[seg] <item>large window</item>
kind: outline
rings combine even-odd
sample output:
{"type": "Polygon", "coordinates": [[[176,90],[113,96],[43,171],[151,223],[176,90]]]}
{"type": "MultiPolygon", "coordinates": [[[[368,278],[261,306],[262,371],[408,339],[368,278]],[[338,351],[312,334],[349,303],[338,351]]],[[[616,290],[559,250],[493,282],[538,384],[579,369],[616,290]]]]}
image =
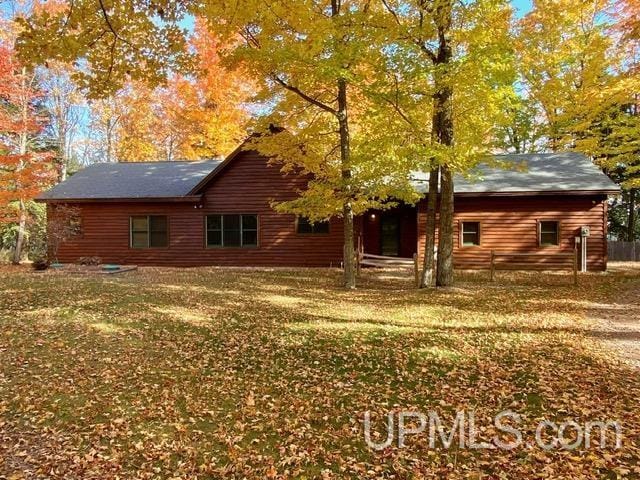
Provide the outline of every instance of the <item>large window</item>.
{"type": "Polygon", "coordinates": [[[130,246],[133,248],[159,248],[168,247],[168,217],[159,215],[148,215],[146,216],[132,216],[130,219],[130,246]]]}
{"type": "Polygon", "coordinates": [[[329,221],[322,221],[313,223],[309,221],[306,217],[298,217],[296,220],[296,230],[298,234],[329,234],[329,221]]]}
{"type": "Polygon", "coordinates": [[[552,246],[559,245],[559,221],[539,221],[539,242],[540,246],[552,246]]]}
{"type": "Polygon", "coordinates": [[[480,222],[473,222],[465,221],[461,223],[461,246],[480,246],[480,222]]]}
{"type": "Polygon", "coordinates": [[[257,215],[206,215],[206,243],[207,247],[256,247],[258,244],[258,220],[257,215]]]}

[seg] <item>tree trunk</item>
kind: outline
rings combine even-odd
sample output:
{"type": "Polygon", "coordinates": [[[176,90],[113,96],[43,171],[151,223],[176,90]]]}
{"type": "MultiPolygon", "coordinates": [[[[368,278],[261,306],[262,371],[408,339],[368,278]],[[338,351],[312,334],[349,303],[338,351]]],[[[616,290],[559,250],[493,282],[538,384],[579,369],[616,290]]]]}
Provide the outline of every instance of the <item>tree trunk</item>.
{"type": "Polygon", "coordinates": [[[356,273],[354,239],[354,218],[351,197],[352,193],[351,188],[351,179],[352,175],[350,161],[350,140],[348,119],[347,100],[347,84],[345,79],[338,79],[338,113],[340,144],[341,166],[341,174],[343,185],[344,202],[343,207],[344,238],[343,243],[344,285],[346,289],[354,289],[356,286],[356,273]]]}
{"type": "MultiPolygon", "coordinates": [[[[440,182],[441,184],[437,262],[436,286],[450,286],[453,282],[453,212],[454,208],[453,177],[450,167],[445,164],[441,166],[440,182]]],[[[436,92],[434,96],[434,118],[433,122],[434,134],[438,143],[446,147],[452,146],[454,134],[452,97],[454,92],[440,74],[436,79],[436,92]]],[[[451,55],[451,48],[445,41],[441,39],[441,47],[438,57],[444,65],[450,63],[451,55]]]]}
{"type": "MultiPolygon", "coordinates": [[[[450,68],[453,56],[450,34],[452,22],[452,2],[448,0],[443,2],[436,7],[436,12],[438,28],[438,49],[434,61],[436,70],[435,81],[433,124],[433,135],[436,141],[445,148],[447,156],[450,148],[454,143],[453,102],[453,89],[450,82],[450,68]]],[[[454,208],[453,181],[453,175],[445,158],[441,165],[441,173],[440,180],[441,186],[440,203],[436,282],[436,286],[450,286],[453,282],[453,212],[454,208]]]]}
{"type": "Polygon", "coordinates": [[[423,266],[420,282],[420,288],[426,288],[432,285],[434,276],[435,248],[436,220],[437,205],[440,170],[437,166],[430,170],[427,203],[426,233],[423,266]]]}
{"type": "Polygon", "coordinates": [[[628,204],[629,202],[628,208],[627,231],[627,241],[631,242],[635,241],[636,209],[636,189],[632,189],[629,191],[628,204]]]}
{"type": "Polygon", "coordinates": [[[12,263],[16,265],[20,264],[21,260],[24,241],[26,226],[26,207],[23,201],[21,199],[19,202],[19,217],[17,237],[14,251],[13,256],[12,263]]]}
{"type": "MultiPolygon", "coordinates": [[[[18,229],[16,243],[12,260],[14,264],[19,264],[21,260],[26,227],[27,214],[24,200],[21,197],[18,202],[19,208],[18,229]]],[[[29,107],[25,92],[25,97],[21,99],[21,112],[22,130],[19,137],[19,154],[25,156],[27,151],[28,134],[27,129],[29,112],[28,107],[29,107]]],[[[27,76],[26,68],[22,67],[22,91],[27,92],[27,76]]],[[[20,160],[17,170],[22,170],[24,161],[20,160]]],[[[20,193],[21,186],[18,181],[16,184],[16,191],[20,193]]]]}
{"type": "Polygon", "coordinates": [[[444,164],[441,168],[441,184],[440,207],[439,227],[436,286],[449,286],[453,284],[453,218],[454,208],[453,176],[449,167],[444,164]]]}

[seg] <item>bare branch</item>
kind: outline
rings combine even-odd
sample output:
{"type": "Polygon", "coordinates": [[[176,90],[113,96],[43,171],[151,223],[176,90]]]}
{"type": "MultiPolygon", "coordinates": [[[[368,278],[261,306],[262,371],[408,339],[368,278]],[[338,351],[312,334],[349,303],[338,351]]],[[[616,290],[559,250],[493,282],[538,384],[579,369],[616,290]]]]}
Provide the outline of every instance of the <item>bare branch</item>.
{"type": "Polygon", "coordinates": [[[133,45],[129,42],[129,41],[122,37],[120,35],[114,28],[112,24],[103,2],[103,0],[99,0],[99,4],[104,18],[107,25],[110,31],[111,31],[115,38],[131,46],[133,45]]]}
{"type": "Polygon", "coordinates": [[[338,111],[326,104],[310,96],[303,92],[298,88],[289,84],[274,74],[271,75],[274,81],[287,90],[297,95],[306,101],[334,115],[338,116],[338,111]]]}

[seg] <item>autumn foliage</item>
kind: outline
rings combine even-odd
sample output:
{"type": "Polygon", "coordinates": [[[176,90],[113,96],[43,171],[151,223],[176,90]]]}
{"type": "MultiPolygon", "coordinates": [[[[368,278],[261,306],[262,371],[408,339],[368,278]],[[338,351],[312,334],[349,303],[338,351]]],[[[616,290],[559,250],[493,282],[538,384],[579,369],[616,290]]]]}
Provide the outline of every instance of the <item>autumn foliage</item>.
{"type": "Polygon", "coordinates": [[[24,204],[43,190],[52,180],[51,153],[38,151],[38,146],[34,142],[34,137],[43,129],[45,120],[37,111],[37,103],[40,96],[34,81],[34,75],[16,61],[12,51],[7,45],[0,44],[0,221],[19,221],[24,212],[24,204]]]}
{"type": "Polygon", "coordinates": [[[232,69],[223,65],[220,53],[227,47],[198,20],[190,42],[197,59],[197,73],[193,76],[175,74],[168,79],[165,85],[153,88],[141,82],[130,81],[119,95],[121,116],[117,136],[116,153],[120,161],[193,160],[223,156],[229,153],[244,139],[249,115],[245,105],[255,86],[241,66],[232,69]]]}

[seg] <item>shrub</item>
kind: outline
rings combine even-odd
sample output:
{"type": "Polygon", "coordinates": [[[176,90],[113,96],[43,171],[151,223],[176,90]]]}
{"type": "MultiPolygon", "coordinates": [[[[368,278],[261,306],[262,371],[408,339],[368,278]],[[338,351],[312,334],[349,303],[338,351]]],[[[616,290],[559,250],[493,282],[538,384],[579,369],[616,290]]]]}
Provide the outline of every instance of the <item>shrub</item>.
{"type": "Polygon", "coordinates": [[[49,266],[49,262],[45,259],[40,258],[42,259],[33,260],[32,266],[35,270],[39,271],[46,270],[49,266]]]}
{"type": "Polygon", "coordinates": [[[100,265],[102,262],[101,258],[97,256],[84,256],[86,257],[81,257],[78,259],[78,263],[82,265],[95,266],[100,265]]]}

